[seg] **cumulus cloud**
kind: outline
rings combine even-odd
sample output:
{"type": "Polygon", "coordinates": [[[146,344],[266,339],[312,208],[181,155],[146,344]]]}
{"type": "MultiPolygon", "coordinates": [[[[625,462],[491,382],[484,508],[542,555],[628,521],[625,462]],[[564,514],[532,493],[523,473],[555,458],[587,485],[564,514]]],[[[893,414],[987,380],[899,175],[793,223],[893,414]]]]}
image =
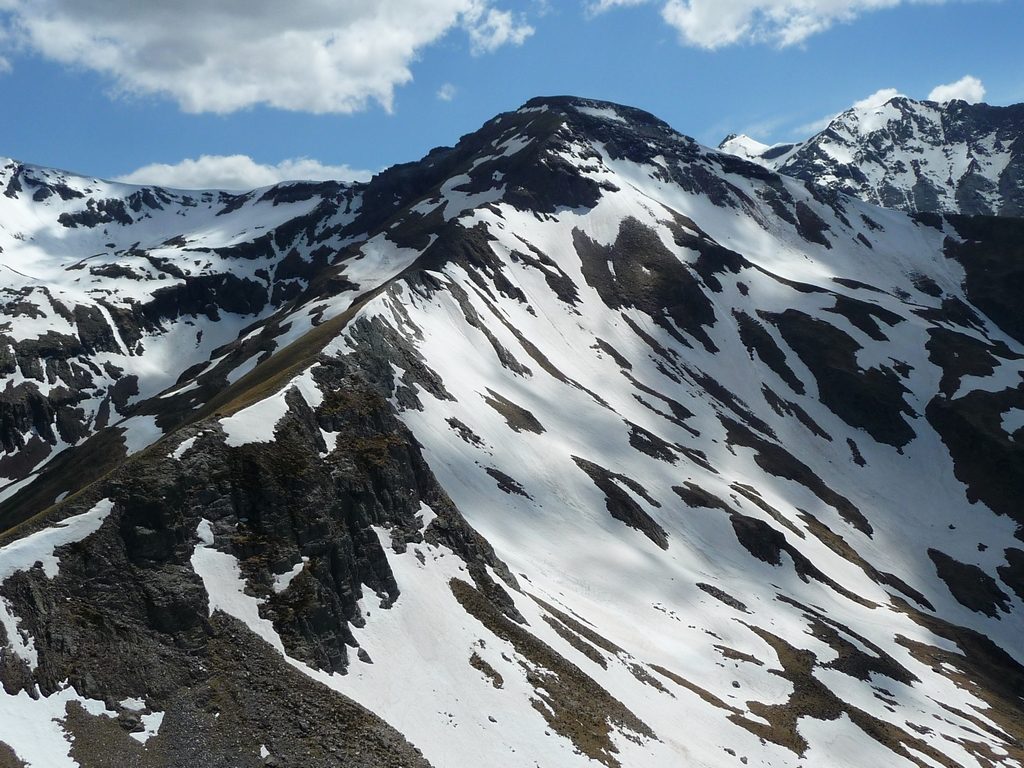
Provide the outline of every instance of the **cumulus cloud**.
{"type": "Polygon", "coordinates": [[[863,99],[854,102],[852,106],[855,110],[864,110],[882,106],[892,99],[896,97],[905,95],[895,88],[883,88],[863,99]]]}
{"type": "Polygon", "coordinates": [[[492,52],[505,45],[521,45],[535,30],[520,20],[510,12],[488,7],[484,2],[477,2],[464,13],[464,25],[470,38],[472,54],[477,55],[492,52]]]}
{"type": "Polygon", "coordinates": [[[451,83],[444,83],[438,90],[436,93],[437,98],[442,101],[449,102],[453,101],[457,93],[457,89],[455,85],[451,83]]]}
{"type": "Polygon", "coordinates": [[[203,155],[196,159],[186,159],[174,164],[153,163],[116,178],[120,182],[143,185],[151,185],[179,189],[204,189],[247,190],[290,180],[323,180],[364,181],[369,179],[372,173],[353,169],[346,165],[330,166],[308,158],[289,159],[274,165],[262,164],[245,155],[203,155]]]}
{"type": "Polygon", "coordinates": [[[133,94],[161,94],[172,98],[187,112],[226,113],[261,104],[283,109],[321,113],[362,111],[373,101],[391,110],[395,88],[412,80],[411,65],[421,50],[455,30],[465,34],[474,55],[489,52],[505,45],[521,45],[534,30],[519,15],[492,6],[496,0],[306,0],[290,4],[274,0],[176,0],[172,2],[140,2],[136,0],[0,0],[0,9],[19,44],[50,59],[100,72],[112,78],[118,91],[133,94]]]}
{"type": "Polygon", "coordinates": [[[629,7],[647,4],[650,0],[593,0],[588,6],[589,13],[596,14],[618,7],[629,7]]]}
{"type": "Polygon", "coordinates": [[[928,100],[944,103],[957,99],[963,100],[970,103],[982,102],[987,92],[982,82],[974,76],[967,75],[955,82],[936,86],[928,95],[928,100]]]}
{"type": "MultiPolygon", "coordinates": [[[[5,9],[5,4],[10,0],[0,0],[0,50],[5,49],[10,46],[8,39],[9,35],[3,23],[4,19],[2,14],[5,9]]],[[[4,74],[12,71],[12,64],[9,59],[0,54],[0,74],[4,74]]]]}
{"type": "Polygon", "coordinates": [[[746,42],[769,42],[782,47],[798,44],[838,23],[849,22],[864,13],[911,3],[927,2],[942,3],[948,0],[593,0],[588,8],[597,13],[619,7],[635,6],[649,2],[659,2],[663,19],[677,31],[683,44],[710,49],[746,42]]]}

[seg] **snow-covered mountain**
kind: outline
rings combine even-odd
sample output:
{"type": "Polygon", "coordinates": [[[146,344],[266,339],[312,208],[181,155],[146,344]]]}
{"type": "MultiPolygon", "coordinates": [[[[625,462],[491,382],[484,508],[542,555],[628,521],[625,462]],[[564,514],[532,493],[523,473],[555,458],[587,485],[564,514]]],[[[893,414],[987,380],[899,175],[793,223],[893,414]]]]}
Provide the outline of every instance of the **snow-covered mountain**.
{"type": "Polygon", "coordinates": [[[825,129],[805,142],[767,146],[746,136],[729,135],[720,145],[720,149],[794,177],[853,194],[869,202],[889,208],[913,212],[937,212],[1018,217],[1024,215],[1024,105],[998,107],[955,100],[942,104],[896,96],[877,106],[852,108],[834,118],[825,129]]]}
{"type": "Polygon", "coordinates": [[[775,159],[791,152],[798,144],[788,144],[782,143],[770,145],[764,143],[744,134],[729,134],[718,146],[719,150],[742,158],[766,167],[772,168],[775,159]]]}
{"type": "Polygon", "coordinates": [[[2,174],[0,261],[8,275],[4,337],[0,546],[0,765],[65,766],[668,766],[1019,766],[1024,764],[1024,510],[1024,317],[1019,308],[1024,222],[960,216],[910,218],[700,146],[644,111],[574,98],[544,98],[493,119],[455,145],[356,185],[290,183],[238,196],[127,187],[9,163],[2,174]]]}

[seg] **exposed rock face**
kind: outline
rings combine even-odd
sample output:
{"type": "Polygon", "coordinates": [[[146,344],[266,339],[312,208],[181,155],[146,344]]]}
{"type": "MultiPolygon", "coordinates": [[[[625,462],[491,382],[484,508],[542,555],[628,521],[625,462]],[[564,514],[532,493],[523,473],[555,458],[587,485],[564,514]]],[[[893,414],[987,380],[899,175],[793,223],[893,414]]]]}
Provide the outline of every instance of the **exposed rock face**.
{"type": "Polygon", "coordinates": [[[765,146],[743,137],[730,136],[721,144],[722,149],[785,174],[854,195],[880,206],[911,212],[934,212],[1017,217],[1024,215],[1024,105],[998,107],[955,100],[944,104],[913,100],[900,95],[877,107],[851,109],[836,117],[822,132],[802,143],[765,146]]]}
{"type": "Polygon", "coordinates": [[[82,543],[61,551],[59,574],[51,580],[40,568],[16,573],[0,590],[8,610],[21,619],[18,629],[37,639],[33,669],[17,656],[6,656],[0,679],[8,696],[36,690],[49,697],[70,685],[81,698],[103,701],[145,700],[147,710],[169,712],[159,749],[135,756],[125,733],[137,720],[118,704],[120,730],[83,711],[68,719],[76,756],[86,764],[105,764],[101,750],[111,741],[142,765],[176,765],[196,754],[204,765],[259,764],[257,744],[277,744],[282,765],[302,764],[388,766],[428,764],[392,728],[344,696],[301,676],[236,620],[214,612],[219,596],[196,561],[204,526],[211,534],[209,548],[233,566],[249,598],[279,637],[287,656],[314,669],[345,674],[359,648],[350,628],[365,626],[364,609],[389,608],[401,594],[383,549],[405,552],[410,545],[424,545],[424,533],[467,561],[469,573],[488,594],[501,593],[484,568],[511,577],[438,486],[407,429],[394,417],[386,400],[339,359],[323,359],[315,369],[318,384],[332,393],[314,410],[293,390],[271,441],[231,447],[214,419],[186,429],[172,457],[153,449],[139,454],[61,511],[79,515],[99,497],[113,509],[98,531],[82,543]],[[339,438],[332,451],[324,443],[328,432],[339,438]],[[374,529],[388,529],[389,539],[381,540],[374,529]],[[425,509],[435,512],[432,522],[422,519],[425,509]],[[243,763],[232,762],[240,749],[243,763]]]}
{"type": "Polygon", "coordinates": [[[617,105],[560,97],[534,100],[419,162],[391,168],[364,185],[288,184],[238,195],[124,187],[10,163],[0,173],[0,260],[23,274],[6,290],[0,323],[0,626],[0,763],[96,766],[601,766],[875,764],[1011,766],[1024,761],[1022,624],[1024,325],[1018,303],[1019,221],[1009,217],[902,215],[700,146],[648,114],[617,105]],[[24,207],[45,225],[27,229],[24,207]]]}

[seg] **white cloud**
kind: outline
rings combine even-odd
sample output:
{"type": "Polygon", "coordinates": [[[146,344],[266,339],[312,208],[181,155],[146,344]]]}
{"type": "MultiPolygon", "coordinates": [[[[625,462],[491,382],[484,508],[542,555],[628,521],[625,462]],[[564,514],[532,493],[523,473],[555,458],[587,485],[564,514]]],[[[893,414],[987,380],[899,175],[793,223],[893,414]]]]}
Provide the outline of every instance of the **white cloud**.
{"type": "Polygon", "coordinates": [[[463,13],[464,26],[469,35],[472,54],[477,55],[492,52],[505,45],[521,45],[535,30],[508,11],[502,11],[489,7],[481,0],[472,4],[471,8],[463,13]]]}
{"type": "Polygon", "coordinates": [[[816,134],[826,129],[829,125],[838,115],[833,114],[796,127],[793,132],[802,139],[810,135],[816,134]]]}
{"type": "Polygon", "coordinates": [[[285,160],[275,165],[261,164],[246,155],[203,155],[196,159],[186,159],[174,164],[153,163],[116,178],[120,182],[144,185],[152,185],[178,189],[206,189],[247,190],[289,180],[324,180],[363,181],[368,180],[372,173],[353,169],[346,165],[335,166],[325,165],[315,160],[304,158],[285,160]]]}
{"type": "Polygon", "coordinates": [[[457,93],[457,88],[454,84],[445,82],[436,93],[437,98],[442,101],[449,102],[453,101],[457,93]]]}
{"type": "Polygon", "coordinates": [[[936,86],[928,95],[928,100],[944,103],[958,98],[970,103],[976,103],[984,100],[986,90],[982,82],[978,78],[967,75],[955,82],[936,86]]]}
{"type": "Polygon", "coordinates": [[[591,11],[597,13],[618,7],[636,6],[648,2],[660,2],[663,20],[678,31],[682,43],[702,48],[713,49],[744,42],[770,42],[782,47],[798,44],[838,23],[849,22],[864,13],[911,3],[942,3],[948,0],[593,0],[588,6],[591,11]]]}
{"type": "MultiPolygon", "coordinates": [[[[1,53],[10,47],[9,34],[4,23],[2,15],[0,17],[0,74],[5,74],[11,72],[13,68],[12,62],[1,53]]],[[[0,0],[0,15],[5,10],[5,4],[10,0],[0,0]]]]}
{"type": "Polygon", "coordinates": [[[593,14],[597,14],[619,7],[630,7],[647,4],[650,0],[594,0],[588,6],[588,11],[593,14]]]}
{"type": "Polygon", "coordinates": [[[186,111],[225,113],[261,104],[283,109],[322,113],[359,111],[374,101],[391,110],[395,88],[412,80],[410,66],[423,49],[456,29],[466,35],[474,55],[524,42],[533,30],[517,15],[492,7],[493,0],[306,0],[290,3],[271,0],[177,0],[173,2],[128,0],[0,0],[18,43],[52,60],[101,72],[112,78],[118,91],[133,94],[159,94],[171,97],[186,111]]]}
{"type": "Polygon", "coordinates": [[[884,105],[893,98],[904,95],[898,89],[894,88],[884,88],[877,91],[869,96],[855,102],[852,106],[853,109],[860,111],[877,107],[884,105]]]}

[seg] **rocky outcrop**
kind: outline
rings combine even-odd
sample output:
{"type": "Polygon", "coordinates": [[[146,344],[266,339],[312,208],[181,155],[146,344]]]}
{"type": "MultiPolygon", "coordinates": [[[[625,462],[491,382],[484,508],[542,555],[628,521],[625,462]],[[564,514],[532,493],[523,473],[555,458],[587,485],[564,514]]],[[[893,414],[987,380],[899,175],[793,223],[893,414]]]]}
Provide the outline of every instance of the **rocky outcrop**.
{"type": "Polygon", "coordinates": [[[188,755],[203,755],[202,765],[305,765],[426,766],[400,735],[365,709],[300,675],[235,619],[210,611],[210,597],[191,565],[201,523],[209,525],[215,549],[233,558],[246,589],[280,637],[289,656],[326,672],[346,673],[359,647],[349,627],[364,625],[363,605],[388,609],[401,594],[384,551],[402,552],[427,538],[463,558],[478,587],[516,620],[521,620],[490,571],[516,583],[487,543],[469,527],[433,476],[407,428],[396,419],[387,401],[344,359],[324,357],[314,369],[317,383],[327,395],[312,409],[294,389],[287,394],[288,412],[277,424],[273,442],[229,446],[215,420],[196,424],[176,435],[177,451],[162,443],[131,459],[113,474],[55,512],[59,518],[82,513],[102,497],[113,502],[112,512],[95,535],[60,552],[60,573],[52,580],[38,568],[20,572],[3,582],[0,594],[34,644],[38,664],[32,670],[8,649],[0,649],[0,681],[9,695],[35,689],[50,696],[68,684],[82,697],[109,702],[121,715],[114,724],[82,712],[68,715],[75,753],[90,765],[105,765],[104,747],[139,765],[183,765],[188,755]],[[141,754],[126,737],[139,720],[117,702],[138,696],[151,711],[168,711],[157,747],[141,754]],[[260,744],[268,745],[277,762],[260,762],[260,744]],[[339,439],[328,447],[325,436],[339,439]]]}

